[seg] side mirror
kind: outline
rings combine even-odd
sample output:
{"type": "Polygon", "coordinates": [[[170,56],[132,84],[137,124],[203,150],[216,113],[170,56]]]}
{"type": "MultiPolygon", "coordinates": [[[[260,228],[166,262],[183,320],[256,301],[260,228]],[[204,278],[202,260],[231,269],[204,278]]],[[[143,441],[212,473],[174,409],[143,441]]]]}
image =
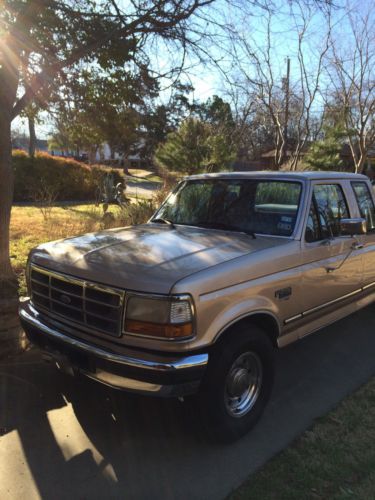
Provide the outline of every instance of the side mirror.
{"type": "Polygon", "coordinates": [[[345,219],[340,219],[340,225],[341,233],[350,235],[350,236],[366,234],[367,232],[367,221],[363,218],[349,218],[345,219]]]}

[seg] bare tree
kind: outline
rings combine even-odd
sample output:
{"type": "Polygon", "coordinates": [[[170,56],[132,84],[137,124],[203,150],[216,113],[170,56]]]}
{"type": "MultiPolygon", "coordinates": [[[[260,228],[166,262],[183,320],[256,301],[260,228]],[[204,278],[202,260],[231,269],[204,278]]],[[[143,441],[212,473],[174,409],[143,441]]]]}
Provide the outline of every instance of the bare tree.
{"type": "Polygon", "coordinates": [[[298,10],[298,15],[293,14],[295,21],[295,27],[298,34],[298,46],[299,90],[299,97],[300,103],[297,121],[296,136],[296,142],[293,153],[291,157],[290,170],[296,170],[300,159],[301,153],[306,145],[307,141],[311,140],[313,131],[312,128],[316,121],[313,112],[317,97],[320,93],[320,84],[324,67],[324,62],[330,46],[331,30],[331,9],[327,5],[325,9],[325,20],[326,24],[321,37],[321,44],[316,52],[315,63],[310,60],[306,61],[305,40],[308,35],[308,29],[313,17],[313,13],[309,7],[296,2],[296,7],[298,10]]]}
{"type": "Polygon", "coordinates": [[[233,54],[238,66],[239,75],[236,80],[231,82],[235,86],[239,87],[247,98],[247,104],[248,109],[253,102],[253,107],[262,107],[266,109],[273,124],[274,142],[275,148],[274,163],[275,169],[279,168],[283,161],[286,143],[285,140],[285,113],[283,89],[283,82],[276,77],[272,54],[272,35],[271,26],[273,18],[273,11],[269,8],[265,14],[267,19],[266,30],[266,38],[264,46],[260,46],[257,41],[235,31],[232,35],[232,40],[233,54]]]}
{"type": "Polygon", "coordinates": [[[296,0],[290,5],[288,37],[292,37],[290,58],[286,58],[285,63],[281,64],[277,52],[278,39],[285,36],[285,33],[275,33],[273,27],[277,22],[277,14],[270,4],[264,11],[263,18],[267,19],[263,40],[259,40],[260,36],[253,37],[233,29],[231,34],[232,46],[232,54],[237,66],[234,78],[227,77],[228,85],[240,88],[247,101],[253,103],[253,108],[263,109],[268,115],[272,125],[274,140],[274,168],[278,170],[285,161],[287,149],[291,151],[290,169],[296,169],[302,152],[308,142],[317,132],[316,127],[318,120],[316,105],[320,89],[324,63],[329,47],[331,24],[331,6],[323,2],[318,6],[314,3],[296,0]],[[311,33],[315,28],[316,20],[318,16],[324,23],[319,46],[311,47],[311,33]]]}
{"type": "Polygon", "coordinates": [[[327,70],[332,86],[332,92],[328,95],[327,109],[332,108],[332,98],[335,110],[339,110],[339,118],[344,127],[354,163],[356,173],[362,173],[366,167],[366,161],[369,150],[375,145],[375,15],[375,7],[370,5],[369,10],[364,13],[362,5],[360,13],[349,9],[348,16],[349,23],[347,35],[349,39],[344,43],[340,33],[336,33],[332,38],[332,51],[327,70]]]}

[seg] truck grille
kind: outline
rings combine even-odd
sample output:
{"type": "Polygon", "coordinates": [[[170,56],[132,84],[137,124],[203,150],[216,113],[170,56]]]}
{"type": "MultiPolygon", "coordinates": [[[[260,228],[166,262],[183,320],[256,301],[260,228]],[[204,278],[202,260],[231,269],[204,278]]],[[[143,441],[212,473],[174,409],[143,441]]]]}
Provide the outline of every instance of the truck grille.
{"type": "Polygon", "coordinates": [[[101,285],[84,281],[40,268],[32,266],[30,275],[31,297],[33,305],[53,318],[58,316],[70,323],[80,324],[91,331],[95,331],[115,336],[121,336],[122,313],[124,300],[124,292],[101,285]]]}

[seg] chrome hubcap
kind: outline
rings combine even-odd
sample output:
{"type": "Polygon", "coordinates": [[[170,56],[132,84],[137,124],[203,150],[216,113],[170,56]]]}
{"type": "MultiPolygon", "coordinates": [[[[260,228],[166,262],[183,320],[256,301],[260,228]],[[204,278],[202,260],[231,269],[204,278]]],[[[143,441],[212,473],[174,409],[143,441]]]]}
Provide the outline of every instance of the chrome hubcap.
{"type": "Polygon", "coordinates": [[[261,388],[263,371],[260,359],[256,353],[250,351],[240,355],[233,363],[226,379],[225,388],[225,406],[230,416],[235,417],[241,417],[251,410],[258,398],[261,388]]]}

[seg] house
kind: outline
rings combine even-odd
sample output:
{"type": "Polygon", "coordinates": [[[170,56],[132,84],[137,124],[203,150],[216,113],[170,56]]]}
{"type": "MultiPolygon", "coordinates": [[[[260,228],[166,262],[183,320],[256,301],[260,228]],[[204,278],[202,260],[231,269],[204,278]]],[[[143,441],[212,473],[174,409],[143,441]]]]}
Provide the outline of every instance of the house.
{"type": "MultiPolygon", "coordinates": [[[[134,151],[126,157],[124,154],[117,151],[112,151],[110,146],[108,143],[104,143],[98,150],[95,155],[95,161],[99,163],[109,164],[115,166],[124,166],[126,161],[128,168],[137,169],[146,169],[150,167],[149,163],[146,159],[142,158],[138,151],[134,151]]],[[[137,149],[141,149],[143,145],[140,145],[137,149]]]]}

